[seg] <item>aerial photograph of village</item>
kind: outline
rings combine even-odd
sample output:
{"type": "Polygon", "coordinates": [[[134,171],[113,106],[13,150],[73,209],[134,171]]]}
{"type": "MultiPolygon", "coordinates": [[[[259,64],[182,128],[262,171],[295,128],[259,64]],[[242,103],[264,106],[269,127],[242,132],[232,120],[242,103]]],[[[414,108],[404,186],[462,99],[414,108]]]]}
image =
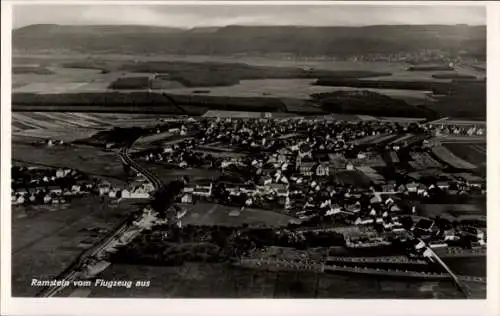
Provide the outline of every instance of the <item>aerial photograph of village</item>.
{"type": "Polygon", "coordinates": [[[302,298],[389,299],[486,299],[486,14],[484,6],[447,6],[389,7],[365,5],[269,5],[127,6],[30,4],[13,6],[12,54],[11,181],[12,247],[12,297],[164,298],[302,298]]]}

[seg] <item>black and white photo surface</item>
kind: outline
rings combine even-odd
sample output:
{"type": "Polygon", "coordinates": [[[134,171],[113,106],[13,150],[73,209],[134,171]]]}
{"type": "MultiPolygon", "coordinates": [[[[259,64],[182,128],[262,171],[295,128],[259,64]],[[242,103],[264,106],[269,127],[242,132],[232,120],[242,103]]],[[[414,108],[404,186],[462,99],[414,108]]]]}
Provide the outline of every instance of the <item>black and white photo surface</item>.
{"type": "Polygon", "coordinates": [[[13,6],[11,77],[11,291],[13,297],[140,298],[486,299],[486,224],[486,5],[270,4],[204,4],[192,5],[94,5],[30,4],[13,6]]]}

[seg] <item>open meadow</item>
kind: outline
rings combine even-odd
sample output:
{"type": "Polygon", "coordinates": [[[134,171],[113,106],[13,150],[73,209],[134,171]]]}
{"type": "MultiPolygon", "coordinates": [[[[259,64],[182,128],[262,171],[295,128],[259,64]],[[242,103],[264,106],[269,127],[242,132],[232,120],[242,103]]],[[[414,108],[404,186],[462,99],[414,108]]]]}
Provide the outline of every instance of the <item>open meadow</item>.
{"type": "Polygon", "coordinates": [[[151,280],[150,287],[133,287],[129,289],[117,287],[109,289],[104,287],[92,287],[89,297],[104,297],[167,298],[341,298],[402,298],[413,299],[446,298],[460,298],[460,294],[451,282],[435,282],[409,281],[390,279],[384,279],[355,275],[319,274],[308,272],[277,272],[263,271],[233,267],[226,264],[194,263],[187,263],[175,267],[114,264],[102,273],[102,279],[151,280]]]}
{"type": "MultiPolygon", "coordinates": [[[[181,57],[177,56],[141,56],[140,62],[133,56],[117,56],[113,60],[110,55],[95,56],[92,60],[80,57],[63,55],[59,61],[52,56],[13,57],[19,68],[26,62],[48,65],[49,73],[13,73],[13,93],[17,95],[25,93],[47,94],[110,93],[117,90],[123,93],[150,91],[157,93],[167,93],[173,96],[187,96],[217,98],[264,98],[311,100],[311,96],[323,93],[363,91],[375,92],[393,99],[404,101],[410,105],[424,105],[439,112],[454,113],[464,116],[448,105],[454,100],[441,102],[435,107],[436,100],[432,95],[431,89],[416,90],[386,87],[325,86],[315,85],[317,78],[343,78],[362,81],[386,80],[396,82],[419,82],[450,83],[452,79],[439,79],[442,72],[430,71],[408,71],[409,64],[398,62],[359,62],[278,58],[240,57],[235,58],[200,56],[181,57]],[[117,87],[120,82],[120,90],[112,89],[117,87]]],[[[225,109],[215,100],[216,105],[206,105],[189,102],[185,104],[177,103],[181,108],[165,106],[150,110],[155,112],[174,113],[180,109],[195,115],[200,115],[210,108],[225,109]]],[[[320,113],[321,109],[307,102],[286,105],[286,111],[295,112],[320,113]]],[[[446,75],[467,75],[483,79],[485,72],[463,65],[452,71],[447,71],[446,75]]],[[[34,110],[32,97],[24,95],[16,98],[14,105],[22,110],[30,111],[34,110]]],[[[86,112],[99,110],[98,108],[80,105],[78,111],[86,112]]],[[[476,89],[467,94],[473,95],[481,92],[476,89]]],[[[119,109],[114,109],[130,113],[126,107],[119,109]]],[[[253,100],[254,103],[261,103],[265,100],[253,100]]],[[[237,101],[226,100],[231,104],[237,101]]],[[[44,104],[44,110],[50,104],[44,104]]],[[[367,111],[362,108],[356,111],[367,111]]]]}
{"type": "Polygon", "coordinates": [[[474,204],[419,204],[417,210],[419,215],[431,218],[435,218],[437,216],[447,219],[451,221],[458,220],[468,220],[475,219],[481,221],[486,221],[486,204],[484,203],[482,204],[476,203],[474,204]]]}
{"type": "Polygon", "coordinates": [[[197,204],[183,206],[189,211],[183,219],[183,225],[207,225],[230,226],[240,226],[244,224],[253,225],[262,225],[270,227],[282,226],[286,226],[293,217],[266,210],[247,208],[242,209],[239,207],[229,207],[218,204],[204,203],[197,203],[197,204]]]}
{"type": "Polygon", "coordinates": [[[33,296],[41,289],[29,286],[32,278],[43,279],[55,278],[75,260],[81,252],[88,248],[105,236],[105,232],[111,230],[131,212],[137,210],[140,206],[131,201],[122,202],[118,205],[109,205],[98,197],[84,197],[73,201],[65,207],[57,206],[45,206],[13,207],[12,213],[12,265],[13,269],[12,278],[12,295],[17,296],[33,296]],[[93,232],[93,228],[102,229],[101,233],[93,232]]]}
{"type": "Polygon", "coordinates": [[[486,168],[486,143],[447,143],[443,145],[443,146],[453,153],[456,156],[478,167],[486,168]]]}
{"type": "MultiPolygon", "coordinates": [[[[204,88],[205,94],[212,96],[251,97],[267,96],[281,98],[310,99],[313,94],[338,91],[358,91],[365,90],[377,92],[398,99],[402,99],[411,104],[427,104],[433,101],[431,96],[429,96],[429,92],[409,90],[357,88],[345,87],[330,87],[314,85],[316,79],[252,79],[250,80],[242,80],[236,85],[220,87],[212,87],[204,88]]],[[[182,88],[167,89],[163,91],[174,94],[198,94],[199,88],[192,88],[186,87],[182,88]]]]}
{"type": "Polygon", "coordinates": [[[442,146],[436,146],[432,148],[432,154],[440,161],[456,169],[474,170],[478,167],[474,164],[461,158],[448,149],[448,147],[442,146]]]}
{"type": "Polygon", "coordinates": [[[59,146],[48,147],[44,145],[35,145],[18,143],[14,143],[12,147],[12,159],[14,164],[42,166],[58,168],[70,168],[78,170],[90,176],[104,178],[113,183],[123,184],[126,180],[126,176],[123,170],[122,163],[117,153],[105,151],[94,147],[81,145],[59,146]]]}

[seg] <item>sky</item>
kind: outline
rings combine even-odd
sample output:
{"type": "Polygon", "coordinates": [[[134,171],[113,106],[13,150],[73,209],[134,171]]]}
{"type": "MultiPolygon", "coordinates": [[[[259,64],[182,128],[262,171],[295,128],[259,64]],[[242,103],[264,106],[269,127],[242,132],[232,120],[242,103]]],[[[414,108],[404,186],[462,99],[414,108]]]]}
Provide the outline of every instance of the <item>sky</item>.
{"type": "Polygon", "coordinates": [[[86,25],[115,25],[119,24],[138,25],[150,25],[187,28],[209,26],[242,25],[290,25],[313,26],[350,26],[400,24],[459,24],[486,25],[486,11],[483,5],[416,5],[410,6],[354,5],[249,5],[144,5],[45,5],[15,5],[13,9],[14,28],[35,24],[86,25]]]}

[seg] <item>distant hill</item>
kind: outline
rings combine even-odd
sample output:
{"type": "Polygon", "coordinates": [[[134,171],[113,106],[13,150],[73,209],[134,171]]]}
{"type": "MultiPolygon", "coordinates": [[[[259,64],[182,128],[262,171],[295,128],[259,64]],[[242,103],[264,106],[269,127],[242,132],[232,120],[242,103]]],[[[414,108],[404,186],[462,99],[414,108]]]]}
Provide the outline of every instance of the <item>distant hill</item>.
{"type": "Polygon", "coordinates": [[[160,34],[177,33],[187,31],[184,29],[152,26],[130,25],[90,25],[86,26],[70,25],[44,24],[35,24],[13,30],[13,36],[25,37],[40,36],[49,37],[69,35],[86,36],[96,36],[111,35],[115,36],[133,34],[149,34],[153,33],[160,34]]]}
{"type": "Polygon", "coordinates": [[[441,50],[448,54],[466,54],[481,58],[486,55],[486,26],[449,25],[425,25],[421,26],[401,25],[389,25],[358,27],[308,27],[286,26],[233,26],[185,29],[148,26],[135,26],[131,25],[115,26],[109,25],[87,26],[32,25],[13,30],[13,51],[33,52],[43,50],[59,50],[92,53],[102,52],[115,53],[139,53],[193,54],[214,55],[250,54],[256,55],[273,54],[289,54],[309,56],[339,56],[377,54],[391,54],[403,52],[416,52],[424,50],[441,50]]]}

